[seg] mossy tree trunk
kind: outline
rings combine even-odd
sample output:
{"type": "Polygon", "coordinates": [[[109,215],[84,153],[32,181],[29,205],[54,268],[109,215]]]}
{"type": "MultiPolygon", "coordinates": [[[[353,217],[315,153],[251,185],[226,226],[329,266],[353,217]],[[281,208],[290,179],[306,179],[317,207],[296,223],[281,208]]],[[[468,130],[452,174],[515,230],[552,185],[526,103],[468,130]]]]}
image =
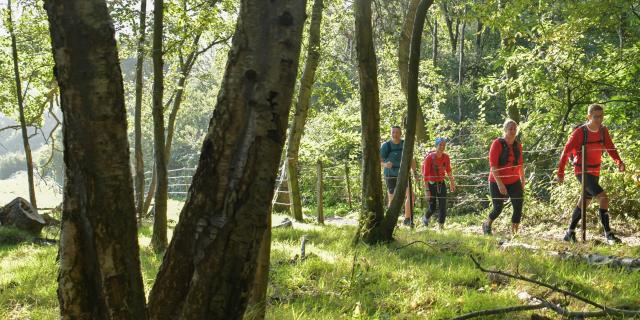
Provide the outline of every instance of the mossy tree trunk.
{"type": "Polygon", "coordinates": [[[208,132],[203,143],[200,159],[179,221],[149,297],[149,319],[241,319],[246,308],[248,298],[255,276],[258,251],[268,224],[268,217],[280,156],[284,145],[287,122],[297,71],[306,4],[304,0],[242,0],[235,33],[218,99],[208,132]]]}
{"type": "Polygon", "coordinates": [[[67,1],[45,0],[45,8],[49,19],[56,75],[61,94],[61,106],[64,117],[63,135],[64,139],[65,182],[59,254],[58,295],[62,319],[145,319],[145,298],[141,275],[132,182],[130,170],[123,85],[113,26],[105,2],[100,0],[67,1]]]}

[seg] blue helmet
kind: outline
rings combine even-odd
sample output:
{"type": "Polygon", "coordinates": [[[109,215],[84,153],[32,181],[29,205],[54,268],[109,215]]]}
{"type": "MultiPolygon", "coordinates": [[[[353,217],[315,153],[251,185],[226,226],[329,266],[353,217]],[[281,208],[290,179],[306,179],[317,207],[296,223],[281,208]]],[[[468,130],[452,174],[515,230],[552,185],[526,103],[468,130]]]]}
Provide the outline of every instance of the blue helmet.
{"type": "Polygon", "coordinates": [[[447,142],[447,139],[443,137],[437,137],[435,140],[435,146],[437,149],[442,142],[447,142]]]}

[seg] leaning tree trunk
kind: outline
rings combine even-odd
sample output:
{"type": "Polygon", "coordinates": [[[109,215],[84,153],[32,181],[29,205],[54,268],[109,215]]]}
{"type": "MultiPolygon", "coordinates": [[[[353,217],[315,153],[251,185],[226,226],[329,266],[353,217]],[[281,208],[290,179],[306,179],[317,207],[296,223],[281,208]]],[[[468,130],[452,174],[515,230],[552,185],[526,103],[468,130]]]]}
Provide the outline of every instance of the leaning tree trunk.
{"type": "Polygon", "coordinates": [[[134,130],[135,177],[135,190],[136,212],[139,219],[143,216],[145,179],[144,170],[144,164],[142,148],[142,105],[143,83],[144,51],[144,43],[146,35],[146,0],[141,0],[138,31],[139,32],[137,48],[136,73],[135,85],[134,130]]]}
{"type": "Polygon", "coordinates": [[[312,87],[314,82],[315,74],[320,58],[320,27],[322,18],[323,0],[314,0],[309,31],[309,39],[306,62],[302,76],[294,116],[289,134],[286,157],[288,174],[289,189],[291,201],[291,209],[295,220],[299,221],[303,220],[300,191],[297,174],[299,147],[307,117],[311,98],[312,87]]]}
{"type": "Polygon", "coordinates": [[[58,294],[62,319],[145,319],[145,298],[141,276],[132,183],[130,167],[123,85],[113,28],[105,1],[98,0],[69,1],[46,0],[45,5],[49,20],[56,74],[61,94],[61,106],[64,117],[63,135],[64,139],[65,181],[59,255],[58,294]]]}
{"type": "Polygon", "coordinates": [[[371,14],[371,0],[356,0],[354,5],[355,15],[356,48],[358,60],[359,85],[361,114],[363,163],[362,184],[362,214],[360,230],[362,231],[362,240],[368,243],[377,241],[377,230],[384,217],[381,178],[381,171],[379,151],[380,141],[380,131],[379,98],[377,76],[377,65],[373,42],[371,14]]]}
{"type": "MultiPolygon", "coordinates": [[[[410,0],[404,22],[403,21],[402,31],[400,38],[398,50],[398,67],[399,71],[401,88],[406,98],[407,90],[407,82],[408,64],[410,45],[410,39],[416,10],[419,0],[410,0]]],[[[419,142],[427,143],[427,136],[424,116],[420,107],[418,109],[418,113],[416,119],[416,137],[419,142]]]]}
{"type": "Polygon", "coordinates": [[[25,153],[27,168],[28,184],[30,201],[33,208],[37,211],[37,205],[36,200],[34,179],[33,170],[33,162],[26,122],[24,108],[24,101],[22,93],[21,80],[19,69],[19,59],[18,55],[17,44],[14,27],[12,19],[12,13],[11,0],[8,0],[7,5],[8,19],[7,23],[11,41],[11,48],[14,73],[14,79],[16,87],[16,95],[18,103],[19,117],[23,143],[25,153]]]}
{"type": "Polygon", "coordinates": [[[432,4],[434,0],[421,0],[418,6],[411,39],[411,48],[409,60],[407,98],[408,118],[401,162],[396,187],[397,191],[386,214],[383,222],[376,232],[378,241],[391,241],[393,238],[393,233],[398,217],[400,211],[404,203],[406,193],[404,191],[407,187],[409,179],[409,171],[413,157],[413,153],[415,138],[415,121],[411,121],[416,117],[419,106],[418,97],[418,77],[419,69],[421,40],[427,11],[432,4]]]}
{"type": "Polygon", "coordinates": [[[284,145],[288,115],[295,83],[306,4],[304,0],[243,0],[224,77],[208,133],[203,144],[199,162],[179,221],[150,294],[148,307],[150,319],[240,319],[245,311],[248,295],[255,276],[258,251],[267,223],[280,156],[284,145]]]}
{"type": "Polygon", "coordinates": [[[163,0],[154,0],[154,18],[153,51],[152,55],[154,75],[152,104],[153,106],[152,110],[154,126],[154,156],[157,182],[156,180],[153,231],[151,242],[154,252],[162,252],[166,249],[167,243],[167,194],[168,184],[165,148],[164,126],[163,95],[163,70],[162,51],[163,17],[163,0]]]}

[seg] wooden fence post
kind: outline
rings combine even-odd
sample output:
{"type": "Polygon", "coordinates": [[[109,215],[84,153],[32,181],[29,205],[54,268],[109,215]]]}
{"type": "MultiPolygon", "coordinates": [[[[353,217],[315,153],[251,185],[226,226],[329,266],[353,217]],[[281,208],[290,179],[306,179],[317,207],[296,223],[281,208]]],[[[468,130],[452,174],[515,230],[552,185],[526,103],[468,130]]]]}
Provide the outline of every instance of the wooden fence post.
{"type": "Polygon", "coordinates": [[[317,211],[318,223],[323,224],[324,224],[323,205],[323,175],[322,171],[323,169],[321,160],[318,160],[317,163],[317,211]]]}
{"type": "Polygon", "coordinates": [[[351,191],[350,180],[349,167],[348,162],[345,162],[345,179],[347,194],[347,199],[349,207],[349,209],[352,209],[352,204],[351,191]]]}

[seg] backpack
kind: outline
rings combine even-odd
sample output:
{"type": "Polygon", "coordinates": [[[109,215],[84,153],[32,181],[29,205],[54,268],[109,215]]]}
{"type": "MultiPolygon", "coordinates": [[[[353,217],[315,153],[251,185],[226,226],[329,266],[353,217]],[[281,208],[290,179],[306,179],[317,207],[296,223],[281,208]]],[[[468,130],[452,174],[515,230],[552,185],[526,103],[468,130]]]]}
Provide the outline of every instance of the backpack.
{"type": "MultiPolygon", "coordinates": [[[[499,165],[502,166],[506,165],[506,164],[508,160],[509,152],[508,145],[505,139],[503,138],[498,138],[498,139],[501,144],[502,148],[501,153],[499,157],[499,165]]],[[[517,165],[519,160],[521,151],[520,149],[518,140],[516,139],[513,143],[514,160],[513,163],[514,166],[517,165]]]]}

